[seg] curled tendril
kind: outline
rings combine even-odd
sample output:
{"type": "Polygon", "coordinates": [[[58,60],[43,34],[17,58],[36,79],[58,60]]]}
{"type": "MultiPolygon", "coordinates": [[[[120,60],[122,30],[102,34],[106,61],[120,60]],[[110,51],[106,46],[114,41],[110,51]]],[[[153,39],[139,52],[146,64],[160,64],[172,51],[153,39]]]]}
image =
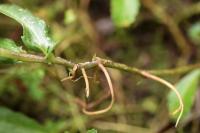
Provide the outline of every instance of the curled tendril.
{"type": "Polygon", "coordinates": [[[89,115],[96,115],[104,113],[108,111],[112,108],[113,105],[115,100],[114,96],[114,92],[113,85],[111,81],[111,79],[106,69],[101,63],[99,60],[98,65],[100,69],[101,69],[105,76],[108,83],[108,84],[110,91],[111,97],[111,101],[109,105],[109,106],[104,109],[96,111],[87,111],[84,107],[82,111],[86,114],[89,115]]]}
{"type": "Polygon", "coordinates": [[[159,82],[164,85],[171,89],[174,93],[175,92],[176,95],[179,101],[179,105],[180,104],[178,108],[172,113],[174,115],[179,112],[180,112],[178,117],[176,121],[175,127],[177,127],[178,124],[180,120],[183,113],[184,107],[183,101],[181,96],[180,94],[174,86],[170,83],[165,80],[162,79],[156,76],[144,71],[143,70],[140,74],[144,75],[143,76],[153,80],[159,82]]]}
{"type": "Polygon", "coordinates": [[[81,68],[81,69],[83,76],[83,77],[85,81],[85,85],[87,86],[85,86],[86,96],[88,98],[90,94],[90,90],[89,85],[88,77],[84,68],[81,68]]]}
{"type": "MultiPolygon", "coordinates": [[[[175,87],[170,83],[165,80],[162,79],[145,71],[139,70],[135,72],[149,79],[151,79],[160,83],[166,86],[171,89],[175,93],[178,98],[179,102],[179,106],[172,114],[174,115],[178,113],[179,111],[179,115],[176,122],[175,126],[176,128],[180,120],[183,113],[184,107],[183,101],[181,96],[180,94],[175,87]]],[[[101,64],[101,59],[97,57],[94,57],[94,58],[97,62],[98,67],[99,67],[104,74],[106,78],[109,88],[111,96],[111,101],[109,105],[104,109],[103,109],[96,111],[89,111],[86,109],[86,106],[84,106],[85,108],[82,109],[83,112],[88,115],[96,115],[104,113],[108,111],[112,108],[113,105],[115,100],[114,96],[114,92],[113,85],[111,81],[111,79],[106,69],[102,63],[101,64]]],[[[85,83],[86,97],[88,98],[90,94],[90,89],[89,84],[88,77],[86,73],[85,68],[81,68],[82,74],[85,81],[85,83]]],[[[73,69],[70,76],[61,80],[62,81],[64,81],[68,79],[73,79],[78,68],[78,64],[74,65],[73,69]]]]}

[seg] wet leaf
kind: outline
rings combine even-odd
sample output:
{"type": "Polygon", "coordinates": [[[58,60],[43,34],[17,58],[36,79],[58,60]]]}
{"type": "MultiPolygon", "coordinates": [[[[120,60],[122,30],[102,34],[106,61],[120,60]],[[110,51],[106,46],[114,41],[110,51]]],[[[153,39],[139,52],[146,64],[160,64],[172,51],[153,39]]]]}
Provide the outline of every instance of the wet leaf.
{"type": "Polygon", "coordinates": [[[55,45],[55,42],[50,38],[48,33],[48,29],[44,21],[34,16],[28,11],[18,6],[14,5],[5,4],[1,4],[0,7],[0,12],[7,16],[12,18],[19,22],[23,27],[23,36],[21,37],[24,44],[29,48],[33,50],[38,50],[42,51],[45,55],[48,55],[53,49],[55,45]]]}

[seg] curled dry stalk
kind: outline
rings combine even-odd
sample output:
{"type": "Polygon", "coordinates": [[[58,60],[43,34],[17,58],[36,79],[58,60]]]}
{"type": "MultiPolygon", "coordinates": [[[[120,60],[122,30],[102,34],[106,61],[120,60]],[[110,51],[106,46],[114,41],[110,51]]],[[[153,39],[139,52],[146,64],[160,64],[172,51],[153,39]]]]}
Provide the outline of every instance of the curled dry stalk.
{"type": "Polygon", "coordinates": [[[176,86],[174,86],[170,83],[165,80],[164,80],[160,78],[145,71],[141,71],[140,74],[147,78],[151,79],[155,81],[159,82],[164,85],[171,89],[176,94],[179,101],[179,105],[180,104],[178,108],[174,111],[173,112],[172,114],[174,115],[179,112],[180,112],[178,117],[176,121],[175,127],[177,127],[178,124],[180,120],[183,113],[184,107],[183,101],[181,96],[180,94],[175,87],[176,86]]]}
{"type": "Polygon", "coordinates": [[[108,107],[104,109],[96,111],[87,111],[86,108],[82,108],[84,109],[82,110],[85,114],[90,115],[96,115],[104,113],[110,110],[112,107],[114,103],[115,98],[114,97],[114,92],[113,85],[111,81],[111,79],[106,69],[102,64],[99,59],[98,61],[98,67],[101,69],[105,76],[108,83],[108,84],[110,91],[111,97],[111,101],[108,107]]]}
{"type": "Polygon", "coordinates": [[[85,85],[86,97],[88,98],[90,94],[90,89],[89,84],[88,77],[84,68],[81,68],[82,73],[85,81],[85,83],[86,87],[85,85]]]}
{"type": "MultiPolygon", "coordinates": [[[[182,99],[180,94],[175,87],[170,83],[165,80],[158,77],[149,73],[146,71],[141,70],[137,69],[135,72],[149,79],[151,79],[160,83],[166,86],[172,90],[173,91],[174,91],[177,96],[180,105],[179,106],[172,114],[174,115],[180,112],[175,125],[176,128],[181,118],[184,108],[183,100],[182,99]]],[[[104,113],[110,110],[111,109],[114,102],[114,91],[110,76],[109,75],[106,69],[102,63],[100,58],[96,57],[97,64],[100,69],[101,69],[105,76],[108,83],[109,88],[110,90],[111,98],[111,102],[107,108],[97,111],[87,111],[86,108],[83,108],[82,110],[85,114],[90,115],[96,115],[104,113]]],[[[88,98],[90,94],[90,89],[89,84],[88,77],[86,73],[85,68],[82,67],[81,70],[85,83],[86,97],[88,98]]],[[[78,68],[78,64],[74,65],[73,69],[70,76],[66,78],[62,79],[62,81],[64,81],[68,79],[73,79],[78,68]]],[[[85,105],[84,107],[86,107],[85,105]]],[[[105,61],[104,62],[105,64],[105,61]]]]}

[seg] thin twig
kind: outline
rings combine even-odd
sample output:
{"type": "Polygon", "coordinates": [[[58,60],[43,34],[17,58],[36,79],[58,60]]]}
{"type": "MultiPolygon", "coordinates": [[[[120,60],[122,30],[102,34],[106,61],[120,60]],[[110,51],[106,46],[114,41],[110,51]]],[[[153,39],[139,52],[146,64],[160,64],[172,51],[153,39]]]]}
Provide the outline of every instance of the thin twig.
{"type": "Polygon", "coordinates": [[[146,70],[150,73],[156,75],[177,75],[186,73],[192,70],[200,68],[200,63],[196,63],[198,64],[192,64],[188,65],[175,68],[159,70],[146,70]]]}
{"type": "MultiPolygon", "coordinates": [[[[200,63],[182,66],[180,67],[170,69],[156,70],[144,70],[134,67],[128,66],[124,64],[115,62],[110,60],[99,58],[104,66],[106,67],[113,68],[120,70],[121,70],[132,73],[137,73],[140,71],[146,71],[152,74],[157,75],[176,75],[183,74],[195,69],[200,68],[200,63]]],[[[19,61],[26,62],[38,63],[53,64],[64,65],[65,67],[72,68],[77,64],[65,59],[59,57],[55,57],[48,61],[44,58],[46,57],[36,55],[20,53],[12,52],[12,51],[1,48],[0,49],[0,57],[4,57],[12,59],[19,61]]],[[[77,63],[79,69],[80,68],[90,69],[97,66],[98,64],[98,63],[95,59],[94,61],[81,63],[77,63]]]]}

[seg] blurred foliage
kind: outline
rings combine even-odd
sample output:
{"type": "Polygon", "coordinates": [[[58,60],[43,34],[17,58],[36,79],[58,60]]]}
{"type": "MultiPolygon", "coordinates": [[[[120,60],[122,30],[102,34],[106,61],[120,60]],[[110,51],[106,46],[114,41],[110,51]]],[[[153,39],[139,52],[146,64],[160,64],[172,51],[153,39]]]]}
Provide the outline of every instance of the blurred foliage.
{"type": "Polygon", "coordinates": [[[196,45],[200,45],[200,22],[198,22],[194,24],[190,27],[189,32],[190,33],[188,33],[191,39],[196,45]]]}
{"type": "Polygon", "coordinates": [[[40,85],[42,82],[45,75],[44,69],[40,68],[34,69],[27,69],[21,68],[19,69],[18,70],[16,76],[22,81],[22,85],[23,83],[27,88],[28,86],[27,90],[28,88],[28,94],[35,100],[39,100],[39,101],[43,99],[44,95],[44,91],[42,90],[45,88],[41,88],[40,85]],[[31,74],[30,72],[31,70],[31,74]]]}
{"type": "MultiPolygon", "coordinates": [[[[108,95],[106,83],[104,77],[98,70],[91,70],[87,71],[89,78],[91,89],[91,94],[89,99],[85,99],[84,80],[81,78],[76,82],[68,81],[61,82],[61,80],[69,75],[69,70],[59,65],[16,62],[0,58],[0,103],[2,107],[0,109],[0,133],[41,133],[45,132],[50,133],[84,133],[97,132],[110,133],[123,132],[131,133],[134,131],[138,133],[149,133],[153,132],[172,133],[198,133],[200,129],[199,124],[199,99],[200,95],[199,90],[199,69],[187,74],[166,76],[165,79],[175,84],[183,97],[185,108],[184,116],[179,127],[175,129],[173,120],[169,114],[178,104],[174,94],[161,85],[136,75],[114,70],[109,70],[115,88],[116,100],[112,110],[104,114],[96,116],[88,116],[82,113],[82,103],[87,102],[91,106],[90,110],[96,110],[104,107],[110,102],[110,98],[105,98],[99,102],[98,100],[108,95]],[[8,107],[10,110],[3,108],[8,107]]],[[[0,4],[16,4],[15,8],[19,9],[23,8],[29,11],[25,13],[25,17],[34,21],[35,25],[30,24],[29,21],[21,21],[22,15],[15,9],[9,10],[7,6],[3,9],[0,5],[0,11],[12,18],[0,14],[0,48],[26,53],[26,52],[39,55],[38,49],[45,54],[49,53],[49,47],[42,47],[45,45],[39,42],[32,34],[39,35],[43,41],[52,36],[50,43],[52,47],[51,52],[58,56],[65,58],[74,62],[82,62],[89,61],[95,54],[101,57],[109,58],[113,60],[143,69],[156,69],[156,70],[186,65],[179,60],[183,60],[180,53],[173,36],[169,31],[168,26],[160,19],[165,17],[156,17],[163,13],[154,6],[157,11],[156,14],[151,11],[150,1],[152,1],[174,20],[178,19],[178,22],[174,21],[182,33],[191,48],[191,57],[187,60],[187,64],[194,63],[198,63],[200,57],[199,42],[199,27],[200,13],[199,8],[194,5],[200,5],[198,0],[183,1],[179,0],[168,1],[168,0],[109,0],[47,0],[43,1],[37,0],[2,0],[0,4]],[[29,50],[30,45],[38,50],[29,50]],[[9,15],[9,12],[16,13],[13,17],[9,15]],[[21,35],[28,39],[22,40],[21,35]],[[22,25],[20,25],[12,19],[16,20],[22,25]],[[38,21],[41,22],[38,27],[38,21]]],[[[77,75],[77,79],[81,75],[77,75]]]]}
{"type": "Polygon", "coordinates": [[[69,10],[65,11],[64,22],[66,25],[69,24],[74,23],[72,22],[76,21],[76,15],[72,9],[67,9],[69,10]]]}
{"type": "Polygon", "coordinates": [[[0,132],[9,133],[41,133],[45,133],[48,131],[40,125],[35,121],[19,113],[16,113],[9,110],[5,108],[1,107],[0,108],[0,132]]]}
{"type": "Polygon", "coordinates": [[[136,20],[136,16],[137,16],[139,12],[140,2],[139,0],[111,0],[111,12],[112,18],[116,26],[122,27],[126,27],[128,26],[136,20]]]}
{"type": "Polygon", "coordinates": [[[87,133],[97,133],[97,130],[93,129],[89,130],[88,129],[87,133]]]}

